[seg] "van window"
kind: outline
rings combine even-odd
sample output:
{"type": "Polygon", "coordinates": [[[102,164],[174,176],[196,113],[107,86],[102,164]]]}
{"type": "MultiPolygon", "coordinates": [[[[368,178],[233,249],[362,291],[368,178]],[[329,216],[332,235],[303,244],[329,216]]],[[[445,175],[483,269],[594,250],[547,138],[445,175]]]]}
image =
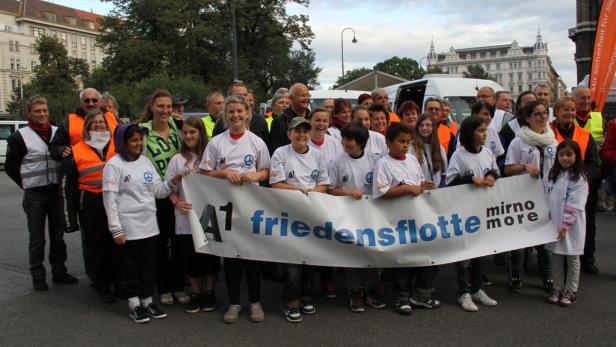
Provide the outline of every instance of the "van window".
{"type": "Polygon", "coordinates": [[[13,131],[14,125],[10,124],[0,124],[0,140],[6,140],[9,138],[13,131]]]}
{"type": "MultiPolygon", "coordinates": [[[[313,110],[317,108],[324,108],[324,106],[323,104],[326,99],[311,99],[310,105],[310,109],[313,110]]],[[[353,108],[357,106],[357,100],[355,99],[344,99],[351,104],[353,108]]],[[[333,99],[336,100],[336,98],[333,99]]]]}
{"type": "Polygon", "coordinates": [[[453,120],[460,124],[464,118],[470,116],[472,106],[476,101],[475,97],[463,96],[465,97],[457,96],[449,96],[445,98],[450,102],[451,106],[451,116],[453,120]]]}
{"type": "Polygon", "coordinates": [[[427,84],[427,81],[421,83],[410,85],[405,86],[400,90],[397,98],[395,102],[395,110],[397,110],[403,102],[410,100],[414,101],[422,110],[423,106],[423,102],[427,84]]]}

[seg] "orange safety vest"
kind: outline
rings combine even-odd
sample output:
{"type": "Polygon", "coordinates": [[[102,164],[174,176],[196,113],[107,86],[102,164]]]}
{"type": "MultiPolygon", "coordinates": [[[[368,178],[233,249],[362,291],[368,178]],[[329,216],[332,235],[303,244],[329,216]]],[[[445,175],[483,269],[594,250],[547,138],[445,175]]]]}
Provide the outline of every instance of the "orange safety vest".
{"type": "Polygon", "coordinates": [[[439,142],[444,149],[446,154],[447,152],[448,154],[448,149],[451,137],[452,132],[448,126],[441,124],[439,124],[437,131],[438,139],[439,137],[439,142]]]}
{"type": "MultiPolygon", "coordinates": [[[[575,124],[573,135],[571,139],[575,142],[580,146],[581,154],[581,159],[584,160],[586,150],[588,146],[591,133],[587,130],[575,124]]],[[[559,132],[555,123],[553,123],[551,127],[556,137],[556,140],[560,143],[565,139],[559,132]]]]}
{"type": "Polygon", "coordinates": [[[83,140],[72,146],[73,157],[77,168],[78,174],[78,185],[80,190],[88,191],[93,193],[102,194],[102,182],[103,170],[105,163],[115,155],[115,149],[113,140],[109,142],[108,149],[105,161],[101,160],[97,152],[93,149],[83,140]]]}
{"type": "Polygon", "coordinates": [[[271,111],[269,112],[267,112],[264,116],[264,118],[272,118],[273,116],[273,112],[271,111]]]}
{"type": "Polygon", "coordinates": [[[452,120],[449,126],[450,131],[452,132],[454,136],[456,136],[458,132],[458,123],[457,123],[453,121],[452,120]]]}
{"type": "MultiPolygon", "coordinates": [[[[82,136],[84,124],[84,118],[76,114],[69,114],[68,119],[68,126],[70,145],[74,145],[82,140],[82,136]]],[[[113,138],[114,130],[118,124],[117,119],[114,114],[107,112],[104,115],[109,130],[113,138]]]]}
{"type": "Polygon", "coordinates": [[[390,112],[389,113],[389,123],[387,124],[391,125],[393,123],[400,123],[400,119],[398,115],[396,113],[390,112]]]}

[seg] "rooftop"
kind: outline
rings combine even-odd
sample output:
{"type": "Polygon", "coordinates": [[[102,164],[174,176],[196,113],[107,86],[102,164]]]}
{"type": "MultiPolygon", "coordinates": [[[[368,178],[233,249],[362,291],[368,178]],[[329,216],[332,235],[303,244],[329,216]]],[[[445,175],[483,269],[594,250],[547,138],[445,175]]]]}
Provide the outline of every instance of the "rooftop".
{"type": "Polygon", "coordinates": [[[75,27],[79,29],[93,31],[99,31],[100,27],[99,21],[105,17],[95,13],[72,8],[40,0],[0,0],[0,11],[14,14],[18,17],[24,19],[30,19],[61,25],[75,27]]]}

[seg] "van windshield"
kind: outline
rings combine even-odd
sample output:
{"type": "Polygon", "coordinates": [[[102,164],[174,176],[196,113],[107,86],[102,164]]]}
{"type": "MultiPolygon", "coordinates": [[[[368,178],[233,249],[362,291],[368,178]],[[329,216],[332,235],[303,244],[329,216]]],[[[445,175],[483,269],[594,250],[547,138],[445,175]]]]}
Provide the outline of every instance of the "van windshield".
{"type": "Polygon", "coordinates": [[[7,140],[10,136],[11,135],[13,126],[10,124],[0,124],[0,140],[7,140]]]}
{"type": "Polygon", "coordinates": [[[470,116],[472,106],[476,101],[475,97],[467,96],[449,96],[445,98],[450,102],[451,106],[451,116],[453,120],[459,124],[467,117],[470,116]]]}
{"type": "MultiPolygon", "coordinates": [[[[326,99],[311,99],[310,106],[311,110],[313,110],[317,108],[324,108],[323,103],[326,99]]],[[[353,108],[357,106],[357,100],[355,99],[344,99],[351,104],[353,108]]]]}

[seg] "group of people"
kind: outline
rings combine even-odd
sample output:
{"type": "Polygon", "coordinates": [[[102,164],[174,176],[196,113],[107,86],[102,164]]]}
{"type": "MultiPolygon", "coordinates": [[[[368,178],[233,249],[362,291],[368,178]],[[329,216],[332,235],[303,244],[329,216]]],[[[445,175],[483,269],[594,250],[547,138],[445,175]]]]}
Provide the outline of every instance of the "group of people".
{"type": "MultiPolygon", "coordinates": [[[[576,300],[580,270],[597,274],[594,257],[597,192],[603,177],[599,157],[608,165],[616,163],[616,120],[610,122],[604,142],[604,123],[600,113],[592,111],[590,89],[578,86],[573,97],[561,97],[553,107],[543,85],[519,95],[513,114],[511,94],[481,87],[470,116],[457,125],[447,100],[427,97],[422,108],[413,101],[404,102],[392,113],[384,89],[361,95],[355,108],[346,99],[326,100],[324,108],[310,109],[310,91],[301,82],[275,92],[270,112],[261,117],[254,110],[254,101],[245,85],[236,82],[229,87],[227,98],[217,91],[206,97],[207,117],[182,118],[183,103],[161,88],[150,96],[141,119],[127,125],[118,120],[116,100],[89,87],[79,94],[80,107],[57,127],[50,124],[46,99],[35,95],[27,101],[29,125],[15,132],[8,141],[6,172],[25,192],[23,205],[30,235],[30,269],[35,290],[48,290],[44,265],[45,219],[49,223],[50,259],[54,283],[77,283],[77,279],[67,273],[63,232],[81,230],[86,275],[104,303],[112,303],[119,297],[128,301],[130,317],[138,324],[167,316],[152,297],[164,305],[183,304],[187,313],[215,310],[219,304],[214,293],[222,264],[228,302],[224,323],[236,323],[242,310],[240,290],[244,276],[248,287],[249,320],[260,323],[265,316],[261,303],[262,269],[271,264],[240,258],[223,258],[195,252],[188,220],[193,205],[186,199],[180,182],[187,174],[201,174],[228,181],[233,185],[258,184],[276,189],[297,190],[304,194],[323,193],[360,199],[366,194],[376,199],[399,199],[452,185],[469,184],[488,190],[503,176],[527,174],[542,181],[556,228],[553,243],[535,247],[549,302],[568,306],[576,300]],[[189,279],[190,295],[184,290],[189,279]]],[[[408,316],[414,307],[433,309],[442,305],[433,292],[438,270],[436,266],[386,269],[337,269],[300,264],[279,264],[283,285],[283,315],[288,322],[297,323],[317,311],[312,297],[315,277],[319,273],[326,298],[337,298],[335,276],[343,274],[351,311],[363,312],[365,307],[386,308],[383,280],[392,279],[395,311],[408,316]]],[[[458,304],[466,311],[478,311],[477,303],[490,307],[498,305],[484,290],[489,281],[482,270],[482,257],[455,263],[458,304]]],[[[518,292],[523,289],[525,261],[532,250],[521,249],[497,257],[496,261],[510,260],[510,291],[518,292]]]]}

